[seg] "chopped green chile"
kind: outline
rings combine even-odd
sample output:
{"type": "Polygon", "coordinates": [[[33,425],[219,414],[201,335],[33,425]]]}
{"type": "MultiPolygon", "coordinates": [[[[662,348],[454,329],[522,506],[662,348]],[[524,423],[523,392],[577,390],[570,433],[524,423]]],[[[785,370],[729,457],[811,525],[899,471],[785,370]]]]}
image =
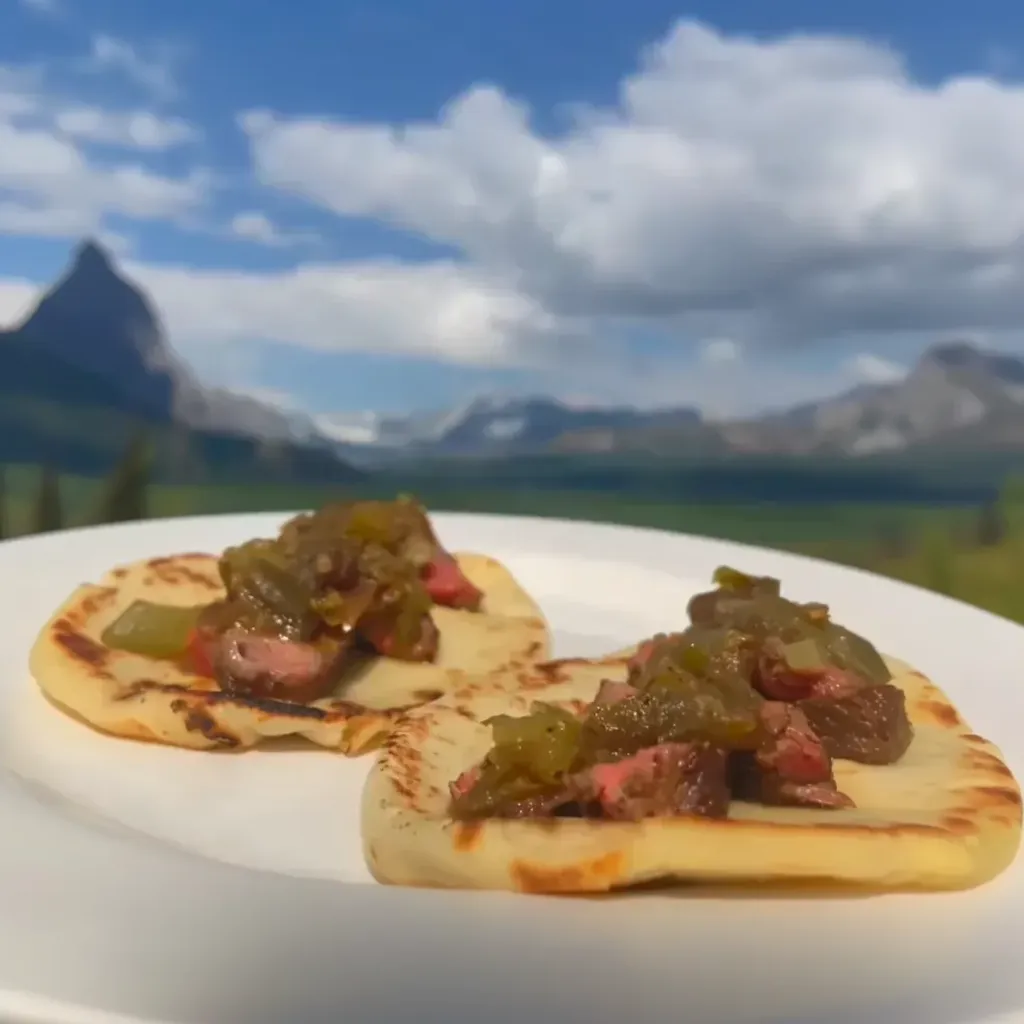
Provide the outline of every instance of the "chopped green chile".
{"type": "Polygon", "coordinates": [[[225,550],[219,565],[234,622],[253,631],[293,640],[312,641],[325,631],[342,637],[372,619],[376,637],[388,637],[389,655],[423,661],[423,621],[433,607],[416,564],[405,555],[413,532],[434,551],[429,524],[421,507],[408,499],[396,502],[363,502],[333,505],[289,521],[275,540],[259,539],[225,550]]]}
{"type": "Polygon", "coordinates": [[[878,684],[890,681],[892,676],[883,658],[869,641],[831,621],[828,605],[818,602],[801,604],[781,597],[777,581],[747,576],[732,569],[719,569],[715,575],[716,582],[725,580],[720,590],[701,596],[702,623],[731,630],[761,642],[768,638],[778,638],[801,664],[800,668],[790,663],[797,671],[832,666],[856,673],[867,681],[878,684]],[[753,581],[750,588],[744,581],[753,581]],[[812,648],[817,654],[812,660],[812,648]]]}
{"type": "Polygon", "coordinates": [[[478,782],[469,790],[453,799],[452,810],[456,817],[469,818],[495,814],[504,806],[551,791],[579,766],[581,721],[568,711],[556,706],[539,702],[534,704],[530,714],[523,716],[497,715],[485,721],[492,728],[493,746],[480,766],[478,782]]]}
{"type": "Polygon", "coordinates": [[[228,547],[222,553],[218,566],[220,575],[226,590],[231,593],[235,590],[240,580],[246,576],[256,560],[275,561],[282,570],[287,563],[283,553],[276,541],[268,539],[254,539],[239,545],[228,547]]]}
{"type": "Polygon", "coordinates": [[[313,597],[312,591],[287,562],[273,541],[257,540],[227,550],[221,558],[220,568],[236,624],[257,632],[279,636],[286,639],[307,640],[313,636],[317,621],[311,605],[313,597]]]}
{"type": "Polygon", "coordinates": [[[783,646],[782,653],[787,666],[795,672],[812,672],[827,668],[829,663],[815,638],[806,638],[783,646]]]}
{"type": "Polygon", "coordinates": [[[871,643],[861,636],[833,623],[829,623],[824,629],[824,645],[830,661],[839,667],[855,673],[870,682],[878,685],[890,682],[893,676],[883,657],[871,643]]]}
{"type": "Polygon", "coordinates": [[[365,501],[338,503],[326,506],[314,513],[297,517],[285,525],[282,531],[282,541],[289,550],[305,545],[330,546],[344,539],[378,546],[421,569],[434,559],[439,547],[424,508],[412,498],[403,496],[394,501],[365,501]]]}
{"type": "Polygon", "coordinates": [[[780,581],[772,577],[758,577],[747,574],[728,566],[720,566],[713,574],[713,582],[722,589],[749,594],[763,594],[771,596],[780,596],[780,581]]]}
{"type": "Polygon", "coordinates": [[[748,637],[741,633],[730,629],[691,626],[683,632],[665,637],[656,642],[654,649],[647,661],[630,681],[642,689],[654,678],[677,672],[705,679],[728,677],[748,679],[752,673],[756,657],[756,652],[748,637]]]}
{"type": "Polygon", "coordinates": [[[328,591],[312,599],[310,605],[315,614],[330,627],[345,632],[351,631],[373,605],[377,596],[378,586],[371,580],[361,580],[353,588],[343,593],[335,590],[328,591]]]}
{"type": "Polygon", "coordinates": [[[163,659],[174,659],[186,653],[193,632],[202,614],[208,606],[179,606],[165,605],[139,600],[134,602],[105,629],[101,637],[102,643],[109,648],[148,657],[163,659]]]}
{"type": "Polygon", "coordinates": [[[471,788],[452,799],[455,816],[485,816],[511,810],[518,801],[559,799],[559,785],[598,763],[621,760],[642,750],[673,742],[706,741],[728,751],[753,751],[765,737],[761,714],[765,701],[753,684],[763,655],[780,652],[790,670],[812,674],[832,667],[851,672],[871,683],[886,683],[892,678],[883,658],[869,641],[831,621],[827,604],[801,604],[781,597],[779,580],[751,576],[723,566],[714,575],[720,589],[696,596],[690,603],[691,625],[682,632],[658,636],[640,647],[629,668],[627,696],[592,704],[579,718],[559,708],[539,704],[527,717],[499,716],[491,720],[494,745],[480,766],[479,778],[471,788]]]}
{"type": "Polygon", "coordinates": [[[587,763],[630,756],[642,749],[663,743],[705,738],[729,749],[748,749],[755,745],[760,730],[758,713],[762,700],[745,681],[735,676],[730,680],[705,680],[679,673],[656,677],[643,692],[614,703],[593,705],[583,720],[580,744],[583,760],[587,763]]]}
{"type": "Polygon", "coordinates": [[[451,808],[453,816],[460,819],[470,819],[497,815],[502,808],[519,801],[541,795],[551,790],[551,786],[538,782],[529,774],[523,772],[521,765],[503,759],[499,751],[492,760],[491,754],[481,766],[479,780],[469,791],[453,798],[451,808]]]}
{"type": "Polygon", "coordinates": [[[423,628],[423,619],[426,612],[416,606],[415,602],[400,609],[394,620],[394,641],[392,649],[392,655],[401,660],[408,660],[419,641],[423,628]]]}
{"type": "Polygon", "coordinates": [[[515,774],[524,774],[541,784],[553,784],[570,771],[578,758],[582,725],[580,720],[568,711],[550,704],[536,703],[530,715],[520,716],[499,715],[487,720],[492,729],[494,745],[490,760],[504,768],[515,769],[515,774]]]}

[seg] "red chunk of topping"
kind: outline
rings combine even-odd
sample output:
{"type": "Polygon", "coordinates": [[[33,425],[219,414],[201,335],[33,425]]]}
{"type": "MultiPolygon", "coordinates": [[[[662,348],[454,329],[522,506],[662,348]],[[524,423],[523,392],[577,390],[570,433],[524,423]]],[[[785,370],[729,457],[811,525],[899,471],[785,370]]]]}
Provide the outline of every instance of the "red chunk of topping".
{"type": "Polygon", "coordinates": [[[198,629],[193,629],[189,637],[186,655],[186,662],[189,669],[199,676],[211,679],[215,678],[214,658],[210,648],[219,642],[219,637],[198,629]]]}
{"type": "Polygon", "coordinates": [[[437,604],[458,609],[478,610],[484,594],[465,575],[453,556],[443,551],[424,567],[422,579],[430,598],[437,604]]]}
{"type": "Polygon", "coordinates": [[[456,799],[465,795],[472,790],[475,785],[479,782],[481,775],[481,770],[480,766],[474,766],[461,774],[450,786],[451,796],[456,799]]]}

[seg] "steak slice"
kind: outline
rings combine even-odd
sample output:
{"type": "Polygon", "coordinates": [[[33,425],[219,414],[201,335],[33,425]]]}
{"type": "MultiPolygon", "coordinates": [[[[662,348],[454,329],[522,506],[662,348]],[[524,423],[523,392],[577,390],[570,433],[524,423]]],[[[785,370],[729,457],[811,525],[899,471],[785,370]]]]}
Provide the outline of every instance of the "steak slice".
{"type": "Polygon", "coordinates": [[[855,807],[852,799],[838,790],[834,780],[802,784],[783,780],[778,775],[766,774],[762,777],[761,802],[767,805],[790,806],[823,809],[838,809],[855,807]]]}
{"type": "Polygon", "coordinates": [[[777,771],[764,767],[753,753],[738,751],[730,755],[728,775],[732,796],[738,800],[767,805],[830,809],[850,808],[856,806],[851,798],[839,791],[833,777],[813,782],[802,782],[788,779],[777,771]]]}
{"type": "Polygon", "coordinates": [[[503,801],[495,811],[495,816],[506,819],[565,817],[587,817],[587,807],[579,801],[578,796],[573,786],[569,785],[565,787],[524,797],[513,801],[503,801]]]}
{"type": "Polygon", "coordinates": [[[891,684],[863,687],[854,693],[838,697],[812,697],[801,701],[797,705],[824,744],[830,756],[867,764],[883,765],[895,763],[905,754],[913,739],[913,727],[907,714],[905,694],[900,688],[891,684]]]}
{"type": "Polygon", "coordinates": [[[644,749],[623,760],[598,765],[588,770],[578,784],[583,794],[582,806],[589,803],[588,796],[601,807],[602,816],[615,820],[639,820],[643,818],[694,815],[719,818],[727,815],[730,796],[727,779],[727,755],[724,750],[703,742],[689,743],[666,743],[644,749]]]}
{"type": "Polygon", "coordinates": [[[830,757],[824,745],[799,708],[782,702],[768,701],[761,706],[760,715],[764,735],[755,753],[757,763],[766,771],[776,774],[787,781],[800,784],[828,781],[833,777],[830,757]]]}
{"type": "Polygon", "coordinates": [[[339,667],[347,652],[347,644],[341,644],[332,652],[307,643],[274,637],[251,634],[239,628],[231,628],[221,635],[207,639],[206,651],[220,685],[228,693],[259,698],[269,698],[301,703],[307,703],[325,696],[333,687],[339,667]]]}
{"type": "Polygon", "coordinates": [[[853,806],[853,800],[838,791],[833,775],[831,758],[823,742],[798,706],[780,701],[768,701],[760,708],[763,734],[759,747],[753,753],[737,752],[731,756],[729,768],[729,784],[735,798],[764,804],[832,809],[853,806]]]}

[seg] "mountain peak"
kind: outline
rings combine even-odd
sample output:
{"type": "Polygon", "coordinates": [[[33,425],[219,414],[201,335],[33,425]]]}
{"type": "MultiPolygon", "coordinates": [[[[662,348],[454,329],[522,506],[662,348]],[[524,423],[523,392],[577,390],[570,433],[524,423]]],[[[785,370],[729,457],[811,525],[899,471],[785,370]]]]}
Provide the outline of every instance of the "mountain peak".
{"type": "Polygon", "coordinates": [[[86,239],[76,249],[66,272],[42,298],[31,315],[16,332],[20,340],[40,355],[47,354],[85,371],[119,383],[136,407],[164,413],[171,406],[176,384],[169,370],[171,359],[157,315],[143,292],[119,273],[109,253],[96,240],[86,239]]]}
{"type": "Polygon", "coordinates": [[[930,345],[921,356],[921,363],[930,363],[949,368],[961,367],[971,365],[985,358],[986,354],[980,346],[968,340],[955,339],[930,345]]]}
{"type": "Polygon", "coordinates": [[[99,271],[115,276],[119,276],[114,268],[111,256],[103,246],[96,240],[90,238],[82,241],[76,249],[71,262],[71,273],[88,273],[92,274],[99,271]]]}
{"type": "Polygon", "coordinates": [[[985,348],[973,342],[965,340],[954,340],[931,345],[923,354],[918,365],[936,367],[944,371],[963,371],[1005,383],[1016,385],[1024,384],[1024,361],[1017,356],[985,348]]]}

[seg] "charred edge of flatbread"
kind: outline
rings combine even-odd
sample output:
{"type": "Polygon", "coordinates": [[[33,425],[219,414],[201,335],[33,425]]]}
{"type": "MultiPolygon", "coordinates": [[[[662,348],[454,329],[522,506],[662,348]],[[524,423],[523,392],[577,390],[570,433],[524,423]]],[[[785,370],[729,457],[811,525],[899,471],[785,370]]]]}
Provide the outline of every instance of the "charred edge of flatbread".
{"type": "MultiPolygon", "coordinates": [[[[448,817],[448,783],[478,758],[452,754],[459,733],[473,732],[478,755],[489,746],[489,729],[482,723],[494,713],[525,713],[535,699],[550,700],[577,712],[588,704],[603,677],[624,671],[628,652],[597,663],[576,659],[552,662],[522,673],[517,691],[496,694],[485,686],[466,687],[445,701],[414,712],[389,736],[364,793],[364,852],[369,869],[379,881],[391,884],[499,888],[538,893],[604,892],[659,882],[696,882],[730,886],[773,883],[823,885],[874,890],[968,888],[995,877],[1014,859],[1020,843],[1022,793],[995,746],[971,731],[947,697],[923,675],[893,659],[894,683],[904,690],[919,743],[938,739],[952,751],[936,784],[948,786],[947,801],[928,815],[871,806],[852,812],[769,808],[762,819],[666,818],[627,823],[563,819],[455,822],[448,817]],[[726,871],[714,863],[728,853],[738,853],[738,863],[726,871]],[[448,767],[439,778],[436,759],[448,767]]],[[[837,761],[837,773],[868,780],[876,793],[887,772],[901,772],[901,766],[863,766],[837,761]]]]}
{"type": "MultiPolygon", "coordinates": [[[[99,641],[96,623],[105,621],[129,587],[133,596],[196,604],[215,599],[222,591],[215,555],[193,553],[156,558],[111,570],[98,585],[82,585],[45,626],[33,648],[29,665],[43,693],[54,704],[92,727],[117,736],[204,750],[243,750],[269,739],[297,735],[354,756],[372,750],[407,712],[437,699],[469,676],[454,669],[433,673],[432,681],[440,683],[410,690],[407,700],[382,708],[334,696],[309,704],[226,694],[209,681],[174,665],[111,650],[99,641]]],[[[464,556],[477,582],[505,588],[502,596],[524,615],[520,625],[532,638],[514,664],[495,666],[498,671],[514,670],[548,655],[548,632],[543,619],[527,618],[526,613],[540,611],[499,562],[484,556],[464,556]]],[[[394,673],[403,671],[400,663],[382,658],[394,673]]],[[[445,610],[451,616],[474,615],[445,610]]]]}

